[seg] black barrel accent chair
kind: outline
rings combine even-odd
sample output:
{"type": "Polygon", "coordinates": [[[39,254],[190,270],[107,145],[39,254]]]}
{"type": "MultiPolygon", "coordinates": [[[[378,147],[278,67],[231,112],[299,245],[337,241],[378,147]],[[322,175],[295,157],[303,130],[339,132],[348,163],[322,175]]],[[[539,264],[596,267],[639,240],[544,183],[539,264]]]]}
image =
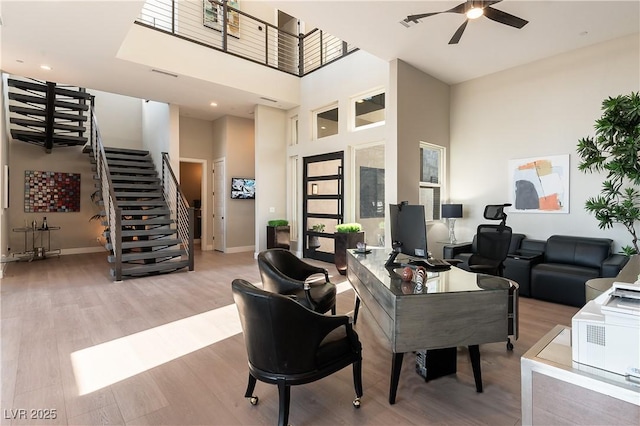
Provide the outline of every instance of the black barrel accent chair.
{"type": "Polygon", "coordinates": [[[313,311],[296,302],[289,297],[263,290],[242,279],[235,279],[232,283],[233,297],[238,310],[248,357],[249,377],[245,396],[255,406],[258,402],[258,397],[253,394],[257,380],[278,385],[279,401],[279,425],[283,426],[288,424],[291,386],[309,383],[326,377],[350,365],[353,365],[353,379],[356,395],[353,401],[354,407],[359,408],[362,395],[361,358],[362,347],[357,334],[353,329],[349,317],[345,315],[335,316],[324,315],[313,311]]]}
{"type": "Polygon", "coordinates": [[[260,252],[257,257],[263,288],[268,291],[288,296],[308,308],[316,312],[324,313],[330,310],[332,314],[336,315],[336,285],[330,282],[328,271],[324,268],[312,265],[300,259],[287,249],[273,248],[260,252]],[[315,274],[324,274],[324,282],[309,280],[315,274]]]}

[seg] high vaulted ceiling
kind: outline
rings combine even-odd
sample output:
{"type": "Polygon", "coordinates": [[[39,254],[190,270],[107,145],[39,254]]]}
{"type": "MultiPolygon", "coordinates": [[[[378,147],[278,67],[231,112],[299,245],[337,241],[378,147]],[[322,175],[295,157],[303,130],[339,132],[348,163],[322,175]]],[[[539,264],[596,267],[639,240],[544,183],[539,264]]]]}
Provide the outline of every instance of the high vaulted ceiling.
{"type": "MultiPolygon", "coordinates": [[[[470,22],[458,45],[449,45],[448,41],[465,19],[464,15],[448,13],[431,16],[408,28],[398,23],[408,15],[449,10],[463,1],[376,1],[354,0],[328,1],[324,0],[284,1],[260,0],[304,21],[307,29],[318,27],[384,60],[400,59],[449,84],[454,84],[571,50],[632,34],[638,35],[640,30],[640,1],[539,1],[503,0],[492,7],[530,21],[523,29],[515,29],[483,17],[470,22]]],[[[149,70],[136,64],[116,58],[116,53],[144,2],[140,0],[112,1],[48,1],[0,0],[2,70],[10,73],[44,80],[57,81],[130,96],[178,104],[187,115],[207,119],[214,119],[227,114],[249,117],[260,96],[186,76],[171,81],[156,75],[150,76],[149,70]],[[45,61],[53,65],[54,69],[48,73],[37,67],[45,61]],[[212,109],[208,104],[213,95],[217,97],[219,107],[212,109]]],[[[240,9],[250,0],[239,0],[240,9]]]]}
{"type": "Polygon", "coordinates": [[[306,22],[308,28],[318,27],[357,46],[366,51],[385,60],[399,58],[446,83],[454,84],[593,44],[640,32],[640,0],[608,1],[506,0],[496,3],[492,7],[529,21],[521,30],[492,21],[484,17],[470,21],[459,43],[455,45],[447,44],[455,31],[467,19],[463,14],[445,13],[425,18],[408,28],[399,23],[409,15],[445,11],[461,4],[465,0],[441,1],[372,1],[358,0],[336,1],[306,1],[285,0],[270,2],[288,13],[306,22]]]}

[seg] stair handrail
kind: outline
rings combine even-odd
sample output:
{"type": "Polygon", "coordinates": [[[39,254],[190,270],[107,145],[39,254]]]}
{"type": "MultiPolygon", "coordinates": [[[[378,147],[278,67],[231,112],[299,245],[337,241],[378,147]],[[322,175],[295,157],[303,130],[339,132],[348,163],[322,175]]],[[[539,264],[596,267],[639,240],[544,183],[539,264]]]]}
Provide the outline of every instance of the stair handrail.
{"type": "Polygon", "coordinates": [[[174,219],[177,227],[177,235],[181,242],[182,246],[187,253],[189,271],[194,271],[194,248],[195,220],[195,208],[189,205],[181,189],[175,174],[171,166],[169,155],[167,152],[162,152],[162,183],[164,196],[171,213],[171,218],[174,219]]]}
{"type": "Polygon", "coordinates": [[[92,100],[90,110],[91,122],[90,137],[91,151],[95,161],[97,174],[100,184],[101,198],[103,202],[111,247],[114,258],[114,275],[115,281],[122,281],[122,210],[119,206],[113,189],[113,185],[107,159],[92,100]]]}

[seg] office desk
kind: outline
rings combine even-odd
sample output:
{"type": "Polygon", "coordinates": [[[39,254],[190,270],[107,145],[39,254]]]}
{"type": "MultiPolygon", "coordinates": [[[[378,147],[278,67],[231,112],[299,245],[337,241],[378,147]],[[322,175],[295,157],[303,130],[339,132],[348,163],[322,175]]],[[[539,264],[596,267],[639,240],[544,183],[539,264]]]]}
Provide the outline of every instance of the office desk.
{"type": "Polygon", "coordinates": [[[511,282],[504,278],[472,273],[456,268],[443,272],[429,272],[422,292],[415,293],[415,283],[402,282],[398,270],[384,268],[390,250],[373,248],[369,254],[360,254],[348,249],[347,260],[347,276],[358,297],[371,313],[372,318],[385,336],[392,355],[392,365],[389,398],[390,405],[395,403],[398,382],[404,353],[425,349],[440,349],[468,345],[478,392],[482,391],[478,344],[505,341],[508,334],[508,295],[511,282]]]}

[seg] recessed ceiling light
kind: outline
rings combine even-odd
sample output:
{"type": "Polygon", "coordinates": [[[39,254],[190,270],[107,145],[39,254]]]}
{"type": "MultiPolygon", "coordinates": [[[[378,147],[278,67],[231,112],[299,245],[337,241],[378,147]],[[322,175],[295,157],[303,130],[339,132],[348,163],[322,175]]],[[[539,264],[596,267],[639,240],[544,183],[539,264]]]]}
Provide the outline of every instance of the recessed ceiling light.
{"type": "Polygon", "coordinates": [[[40,65],[40,68],[44,70],[48,71],[52,70],[51,66],[45,64],[41,64],[43,65],[40,65]]]}
{"type": "Polygon", "coordinates": [[[24,63],[24,60],[21,59],[17,59],[16,62],[19,63],[24,63]]]}
{"type": "Polygon", "coordinates": [[[211,101],[210,106],[215,107],[219,106],[218,105],[216,102],[212,102],[211,101]]]}

